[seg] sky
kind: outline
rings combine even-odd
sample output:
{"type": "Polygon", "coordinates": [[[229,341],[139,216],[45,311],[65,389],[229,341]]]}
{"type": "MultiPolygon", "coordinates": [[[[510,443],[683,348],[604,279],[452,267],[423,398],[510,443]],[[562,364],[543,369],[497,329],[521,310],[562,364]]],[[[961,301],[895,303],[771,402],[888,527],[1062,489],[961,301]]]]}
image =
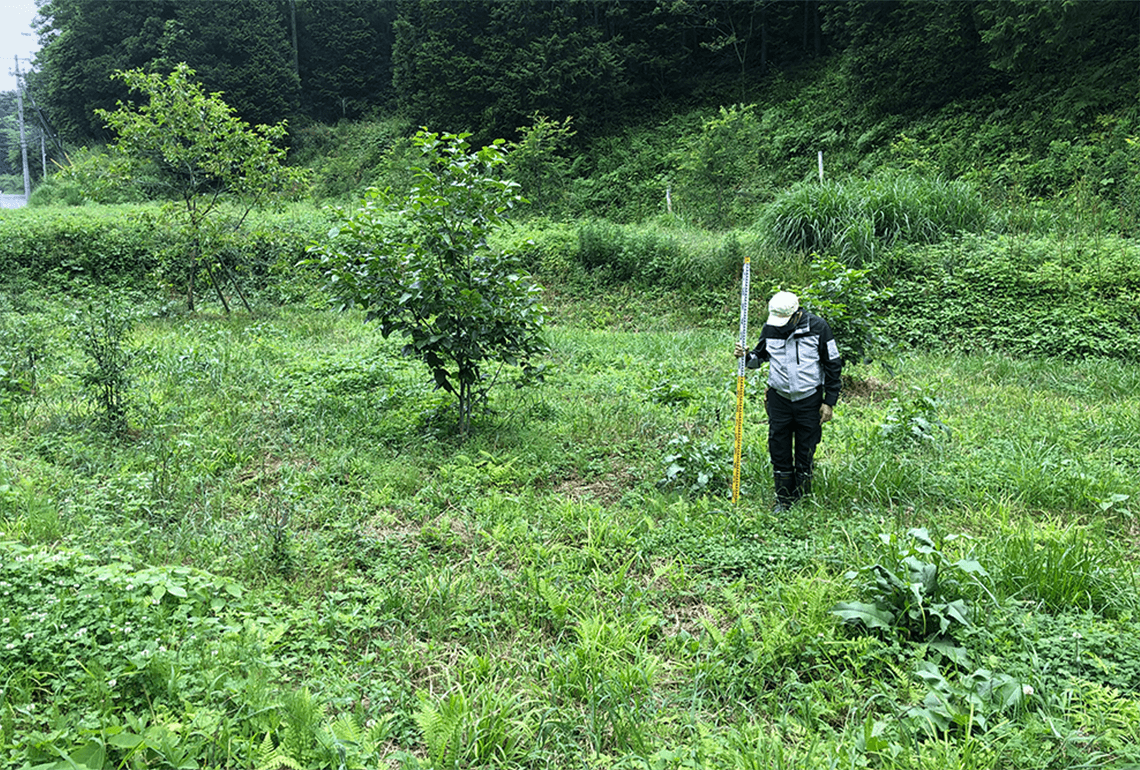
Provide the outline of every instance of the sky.
{"type": "Polygon", "coordinates": [[[38,40],[31,26],[37,10],[34,0],[0,0],[0,91],[12,91],[16,89],[16,79],[14,73],[16,55],[20,57],[20,72],[26,71],[29,65],[28,61],[38,49],[38,40]]]}

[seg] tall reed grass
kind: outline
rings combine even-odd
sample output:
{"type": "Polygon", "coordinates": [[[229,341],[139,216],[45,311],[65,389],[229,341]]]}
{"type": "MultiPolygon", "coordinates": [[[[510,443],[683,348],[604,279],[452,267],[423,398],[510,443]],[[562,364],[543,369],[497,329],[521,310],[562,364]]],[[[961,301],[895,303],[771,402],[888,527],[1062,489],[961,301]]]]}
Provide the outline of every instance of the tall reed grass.
{"type": "Polygon", "coordinates": [[[865,265],[897,243],[932,243],[959,232],[976,232],[989,226],[991,214],[978,191],[968,182],[902,174],[883,174],[864,180],[826,181],[822,183],[802,183],[772,201],[761,218],[760,228],[766,235],[768,245],[801,253],[819,253],[837,256],[853,266],[865,265]]]}

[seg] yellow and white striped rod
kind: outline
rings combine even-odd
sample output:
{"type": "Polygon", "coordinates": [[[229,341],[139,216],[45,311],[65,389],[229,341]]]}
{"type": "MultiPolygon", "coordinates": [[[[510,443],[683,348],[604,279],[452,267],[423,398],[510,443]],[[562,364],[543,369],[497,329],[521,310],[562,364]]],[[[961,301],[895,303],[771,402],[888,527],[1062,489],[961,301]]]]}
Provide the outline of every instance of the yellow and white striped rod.
{"type": "MultiPolygon", "coordinates": [[[[743,430],[746,361],[746,355],[738,358],[737,393],[735,423],[734,464],[732,484],[732,500],[735,505],[739,500],[741,473],[743,430]]],[[[739,332],[740,345],[747,350],[747,336],[750,283],[750,257],[745,256],[742,275],[741,306],[739,332]]]]}

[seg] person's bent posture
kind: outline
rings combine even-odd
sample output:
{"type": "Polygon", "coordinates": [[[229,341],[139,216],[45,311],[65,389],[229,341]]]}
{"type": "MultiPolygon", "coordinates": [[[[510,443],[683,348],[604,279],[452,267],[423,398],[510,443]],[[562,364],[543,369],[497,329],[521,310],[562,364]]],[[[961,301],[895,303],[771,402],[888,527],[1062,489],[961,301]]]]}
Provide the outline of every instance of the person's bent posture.
{"type": "Polygon", "coordinates": [[[757,369],[765,360],[770,364],[765,402],[769,423],[768,447],[773,468],[777,511],[786,511],[797,500],[811,491],[814,455],[822,436],[822,423],[830,420],[842,386],[841,375],[842,363],[832,331],[823,319],[801,308],[797,296],[789,292],[777,292],[769,302],[769,314],[755,349],[747,352],[738,341],[735,351],[737,357],[746,356],[746,368],[757,369]]]}

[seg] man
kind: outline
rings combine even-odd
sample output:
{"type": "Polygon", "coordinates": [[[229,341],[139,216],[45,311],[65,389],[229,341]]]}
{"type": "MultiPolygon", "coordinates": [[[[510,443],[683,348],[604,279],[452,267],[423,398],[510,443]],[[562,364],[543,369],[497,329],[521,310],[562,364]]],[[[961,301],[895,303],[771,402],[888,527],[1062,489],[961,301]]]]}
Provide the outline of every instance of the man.
{"type": "Polygon", "coordinates": [[[777,513],[787,511],[796,500],[810,492],[815,450],[822,436],[822,424],[830,420],[842,386],[841,377],[842,363],[832,331],[823,319],[801,308],[797,295],[783,291],[775,294],[768,303],[769,314],[756,349],[748,351],[737,341],[735,352],[736,357],[747,356],[745,367],[755,369],[764,361],[770,362],[765,404],[769,420],[768,444],[774,475],[777,513]]]}

